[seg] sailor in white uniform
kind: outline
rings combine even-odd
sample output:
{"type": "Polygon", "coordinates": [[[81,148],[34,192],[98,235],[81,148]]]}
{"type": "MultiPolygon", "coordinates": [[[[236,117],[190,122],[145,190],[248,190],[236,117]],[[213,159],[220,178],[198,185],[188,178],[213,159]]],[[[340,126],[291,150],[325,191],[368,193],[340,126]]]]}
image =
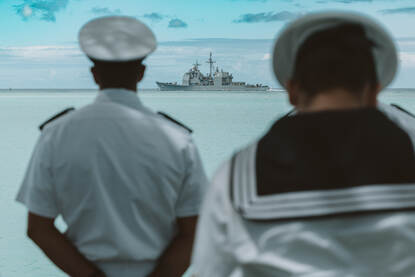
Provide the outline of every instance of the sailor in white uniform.
{"type": "Polygon", "coordinates": [[[80,31],[79,39],[81,48],[93,62],[92,72],[100,90],[94,102],[76,111],[67,110],[42,125],[42,132],[33,153],[23,183],[16,198],[29,209],[28,235],[58,267],[71,276],[104,276],[113,277],[162,276],[181,276],[189,264],[199,206],[207,179],[196,147],[192,139],[190,129],[169,117],[159,114],[144,106],[137,96],[137,83],[142,79],[145,68],[141,61],[157,48],[155,37],[148,27],[134,18],[117,16],[99,18],[88,22],[80,31]],[[60,214],[69,228],[62,235],[54,226],[54,221],[60,214]]]}
{"type": "Polygon", "coordinates": [[[402,111],[386,104],[377,104],[376,95],[394,79],[398,62],[396,49],[390,36],[377,22],[360,14],[340,12],[323,12],[304,16],[288,25],[278,37],[274,50],[273,64],[276,77],[287,90],[292,103],[299,112],[279,119],[263,137],[237,153],[219,169],[210,186],[201,211],[192,261],[196,277],[286,276],[415,276],[415,265],[412,260],[415,249],[415,187],[414,118],[402,111]]]}

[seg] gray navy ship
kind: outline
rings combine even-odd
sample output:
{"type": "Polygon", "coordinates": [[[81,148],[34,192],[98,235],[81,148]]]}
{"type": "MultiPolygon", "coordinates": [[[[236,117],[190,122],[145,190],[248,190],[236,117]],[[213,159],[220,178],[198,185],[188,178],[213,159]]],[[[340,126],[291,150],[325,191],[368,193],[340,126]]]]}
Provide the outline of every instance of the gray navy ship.
{"type": "Polygon", "coordinates": [[[212,58],[212,53],[210,53],[209,59],[207,62],[210,66],[210,70],[209,74],[204,75],[199,69],[200,64],[197,61],[189,71],[184,74],[182,84],[172,83],[156,82],[161,91],[268,91],[271,87],[260,84],[253,85],[243,82],[233,82],[233,76],[229,72],[225,72],[217,67],[214,71],[214,64],[216,63],[212,58]]]}

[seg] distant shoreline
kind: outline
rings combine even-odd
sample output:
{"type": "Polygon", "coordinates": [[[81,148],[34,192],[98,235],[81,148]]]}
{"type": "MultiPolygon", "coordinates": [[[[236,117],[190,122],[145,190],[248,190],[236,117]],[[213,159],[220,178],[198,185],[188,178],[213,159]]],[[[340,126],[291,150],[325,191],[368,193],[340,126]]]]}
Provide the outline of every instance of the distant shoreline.
{"type": "MultiPolygon", "coordinates": [[[[98,88],[94,89],[90,88],[0,88],[0,93],[9,92],[31,92],[29,91],[36,92],[79,92],[83,91],[84,92],[94,92],[98,91],[98,88]]],[[[160,91],[159,88],[139,88],[138,91],[145,92],[152,92],[169,93],[182,92],[180,91],[160,91]]],[[[388,88],[383,91],[396,92],[400,92],[404,91],[409,92],[415,92],[415,88],[388,88]]],[[[271,88],[269,91],[265,91],[260,93],[278,92],[282,92],[286,91],[282,88],[271,88]]],[[[205,93],[216,92],[214,91],[183,91],[183,93],[196,92],[205,93]]],[[[222,92],[226,93],[227,91],[216,91],[218,92],[222,92]]],[[[251,91],[240,91],[243,92],[249,92],[251,91]]],[[[253,93],[257,91],[252,91],[253,93]]]]}
{"type": "MultiPolygon", "coordinates": [[[[92,90],[90,91],[98,90],[98,88],[0,88],[1,91],[6,90],[92,90]]],[[[385,90],[415,90],[415,86],[414,88],[388,88],[385,90]]],[[[139,88],[139,90],[158,91],[159,91],[159,88],[139,88]]],[[[285,90],[282,88],[277,87],[275,88],[271,88],[271,90],[285,90]]]]}

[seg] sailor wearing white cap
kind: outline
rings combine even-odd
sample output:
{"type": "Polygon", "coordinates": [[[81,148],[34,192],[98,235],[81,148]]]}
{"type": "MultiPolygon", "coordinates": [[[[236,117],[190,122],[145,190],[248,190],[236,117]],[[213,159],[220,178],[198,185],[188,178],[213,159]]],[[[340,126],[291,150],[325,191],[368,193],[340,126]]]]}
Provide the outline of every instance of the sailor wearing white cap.
{"type": "Polygon", "coordinates": [[[117,16],[99,18],[89,22],[80,30],[79,39],[81,48],[94,63],[91,70],[100,90],[94,103],[62,116],[66,111],[51,119],[41,126],[43,130],[35,148],[22,185],[16,199],[25,204],[29,211],[28,235],[55,264],[71,276],[107,276],[111,277],[154,276],[181,276],[189,264],[196,220],[203,189],[207,180],[197,149],[191,137],[191,130],[178,122],[154,112],[143,105],[137,96],[137,84],[143,78],[145,67],[142,62],[156,47],[156,40],[150,29],[140,21],[129,17],[117,16]],[[54,226],[54,220],[60,214],[69,228],[62,235],[54,226]]]}
{"type": "Polygon", "coordinates": [[[273,63],[277,79],[287,90],[291,103],[299,112],[278,120],[266,135],[238,153],[220,168],[210,187],[203,205],[198,226],[193,258],[195,276],[410,276],[415,276],[412,254],[415,250],[415,240],[412,235],[415,231],[415,157],[411,140],[407,133],[376,108],[378,92],[393,80],[397,66],[397,53],[392,39],[378,23],[363,15],[343,12],[322,12],[304,16],[288,25],[279,36],[275,45],[273,63]]]}
{"type": "MultiPolygon", "coordinates": [[[[376,45],[372,49],[372,53],[375,59],[375,69],[379,83],[380,89],[387,87],[393,80],[397,72],[398,66],[398,60],[396,47],[390,35],[375,21],[367,17],[354,13],[347,13],[331,12],[330,14],[324,13],[317,13],[306,16],[294,22],[281,33],[275,45],[273,55],[273,67],[275,75],[282,86],[287,89],[289,82],[293,76],[295,63],[298,51],[303,42],[310,34],[323,29],[340,24],[345,21],[358,23],[364,25],[366,36],[376,45]]],[[[388,116],[393,121],[406,131],[415,145],[415,118],[413,114],[403,109],[396,104],[387,105],[378,101],[378,108],[388,116]]],[[[295,113],[291,111],[291,116],[295,113]]]]}

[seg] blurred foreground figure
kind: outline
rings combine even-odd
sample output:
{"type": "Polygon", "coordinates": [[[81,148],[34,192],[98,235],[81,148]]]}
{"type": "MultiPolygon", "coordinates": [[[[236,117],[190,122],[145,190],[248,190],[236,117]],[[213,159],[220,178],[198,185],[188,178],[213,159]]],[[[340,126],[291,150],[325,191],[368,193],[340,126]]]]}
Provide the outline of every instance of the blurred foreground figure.
{"type": "Polygon", "coordinates": [[[157,48],[155,37],[149,28],[135,19],[127,17],[106,17],[96,19],[86,24],[79,33],[80,47],[94,64],[91,70],[100,90],[94,103],[49,122],[45,126],[36,146],[17,199],[26,205],[29,211],[28,235],[56,265],[71,276],[137,277],[142,276],[181,276],[189,265],[198,211],[202,190],[207,181],[196,147],[191,138],[191,130],[170,118],[162,116],[143,106],[137,95],[137,84],[144,76],[145,67],[141,61],[157,48]],[[67,232],[63,235],[54,227],[54,220],[60,214],[68,226],[67,232]]]}
{"type": "Polygon", "coordinates": [[[385,108],[392,118],[403,124],[399,127],[377,108],[377,94],[393,80],[397,67],[397,54],[393,41],[383,28],[369,18],[358,14],[330,12],[307,15],[288,25],[279,36],[275,46],[273,63],[276,76],[288,92],[290,102],[297,110],[296,114],[282,118],[276,122],[265,136],[238,153],[221,167],[215,177],[204,202],[198,227],[193,259],[195,276],[369,276],[415,276],[415,265],[412,260],[415,249],[415,215],[412,211],[415,207],[415,158],[411,139],[404,129],[413,118],[394,108],[385,108]]]}

